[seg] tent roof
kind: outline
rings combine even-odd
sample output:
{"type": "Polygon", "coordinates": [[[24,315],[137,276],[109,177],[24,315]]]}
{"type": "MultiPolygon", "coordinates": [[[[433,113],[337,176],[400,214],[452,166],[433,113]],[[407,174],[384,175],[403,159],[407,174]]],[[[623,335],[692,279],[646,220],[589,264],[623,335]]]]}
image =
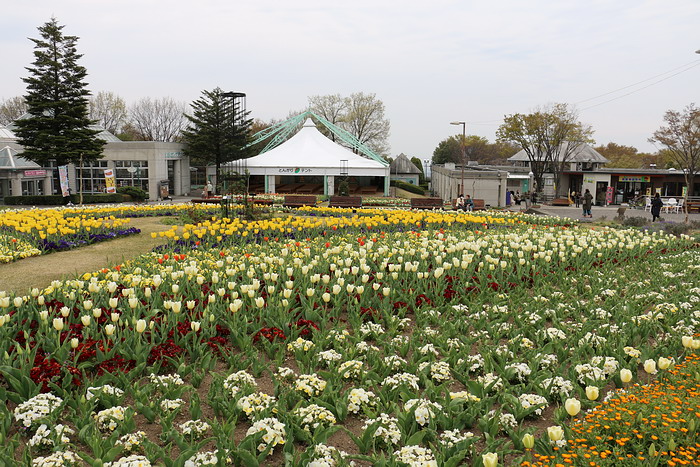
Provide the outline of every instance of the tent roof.
{"type": "Polygon", "coordinates": [[[386,166],[378,162],[359,155],[335,143],[319,132],[312,120],[308,117],[300,131],[284,143],[262,154],[246,159],[248,169],[259,168],[276,168],[283,167],[316,168],[322,167],[340,170],[341,161],[347,161],[347,169],[386,169],[386,166]]]}

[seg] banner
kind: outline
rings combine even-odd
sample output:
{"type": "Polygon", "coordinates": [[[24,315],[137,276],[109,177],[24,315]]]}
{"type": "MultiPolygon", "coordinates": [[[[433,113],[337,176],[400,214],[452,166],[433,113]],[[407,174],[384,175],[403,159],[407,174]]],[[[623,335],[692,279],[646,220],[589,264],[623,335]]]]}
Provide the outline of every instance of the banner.
{"type": "Polygon", "coordinates": [[[116,184],[115,177],[113,169],[105,169],[104,171],[105,179],[106,193],[116,193],[116,184]]]}
{"type": "Polygon", "coordinates": [[[70,196],[68,176],[68,166],[64,165],[58,167],[60,186],[63,198],[64,197],[70,196]]]}

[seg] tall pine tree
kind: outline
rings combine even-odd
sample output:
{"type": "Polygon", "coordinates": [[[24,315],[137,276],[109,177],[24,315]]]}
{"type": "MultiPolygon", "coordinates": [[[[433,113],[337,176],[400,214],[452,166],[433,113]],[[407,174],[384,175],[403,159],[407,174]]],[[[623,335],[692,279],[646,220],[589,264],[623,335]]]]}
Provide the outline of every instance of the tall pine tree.
{"type": "Polygon", "coordinates": [[[188,128],[183,133],[183,140],[186,145],[185,151],[192,159],[216,166],[217,181],[220,182],[220,169],[224,163],[249,157],[250,153],[247,147],[249,140],[249,131],[252,121],[249,117],[249,112],[234,114],[230,98],[225,96],[221,89],[217,87],[211,91],[204,90],[201,97],[191,104],[193,115],[185,115],[189,122],[188,128]]]}
{"type": "Polygon", "coordinates": [[[38,29],[42,39],[29,39],[35,43],[34,52],[35,59],[31,67],[26,67],[31,76],[22,79],[27,85],[27,94],[24,96],[28,107],[28,117],[15,121],[16,133],[19,137],[18,141],[25,149],[22,156],[33,161],[46,168],[53,159],[58,166],[72,163],[93,161],[102,157],[102,150],[105,142],[95,137],[99,132],[88,128],[92,123],[89,117],[87,84],[84,80],[87,74],[86,69],[77,63],[82,56],[75,51],[78,37],[64,35],[62,31],[65,26],[57,24],[57,19],[53,18],[38,29]]]}

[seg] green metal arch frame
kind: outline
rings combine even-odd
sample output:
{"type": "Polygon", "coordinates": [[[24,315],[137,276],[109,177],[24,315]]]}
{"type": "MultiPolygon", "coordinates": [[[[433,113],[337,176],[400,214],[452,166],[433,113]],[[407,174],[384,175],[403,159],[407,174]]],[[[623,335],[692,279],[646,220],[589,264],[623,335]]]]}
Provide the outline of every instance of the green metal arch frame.
{"type": "Polygon", "coordinates": [[[311,117],[325,127],[354,151],[363,156],[378,162],[385,166],[389,166],[389,163],[350,133],[311,111],[306,111],[284,121],[255,133],[252,137],[252,141],[248,145],[249,147],[270,139],[260,153],[260,155],[278,146],[287,140],[292,134],[297,132],[307,118],[311,117]]]}

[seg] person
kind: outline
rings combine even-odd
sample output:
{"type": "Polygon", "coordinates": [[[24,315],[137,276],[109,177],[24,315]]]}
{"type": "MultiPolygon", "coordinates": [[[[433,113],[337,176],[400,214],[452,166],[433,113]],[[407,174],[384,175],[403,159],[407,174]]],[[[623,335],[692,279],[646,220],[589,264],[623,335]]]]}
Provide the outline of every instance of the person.
{"type": "Polygon", "coordinates": [[[515,204],[517,205],[521,205],[522,199],[521,195],[518,189],[515,194],[515,204]]]}
{"type": "Polygon", "coordinates": [[[663,202],[660,196],[657,192],[651,202],[651,206],[652,222],[653,222],[660,218],[661,209],[663,206],[663,202]]]}
{"type": "Polygon", "coordinates": [[[473,207],[474,205],[473,201],[470,196],[471,195],[466,195],[465,204],[465,211],[473,211],[473,207]]]}
{"type": "Polygon", "coordinates": [[[583,197],[583,217],[587,217],[592,218],[592,214],[591,210],[593,201],[593,197],[589,190],[590,189],[586,189],[584,194],[583,197]]]}
{"type": "Polygon", "coordinates": [[[205,186],[204,188],[203,195],[204,198],[209,198],[213,193],[213,187],[211,183],[211,181],[208,181],[205,186]]]}
{"type": "Polygon", "coordinates": [[[457,199],[456,202],[456,210],[465,210],[465,202],[464,195],[462,194],[460,194],[457,199]]]}
{"type": "Polygon", "coordinates": [[[511,191],[506,191],[506,206],[510,206],[512,204],[513,196],[513,192],[511,191]]]}

